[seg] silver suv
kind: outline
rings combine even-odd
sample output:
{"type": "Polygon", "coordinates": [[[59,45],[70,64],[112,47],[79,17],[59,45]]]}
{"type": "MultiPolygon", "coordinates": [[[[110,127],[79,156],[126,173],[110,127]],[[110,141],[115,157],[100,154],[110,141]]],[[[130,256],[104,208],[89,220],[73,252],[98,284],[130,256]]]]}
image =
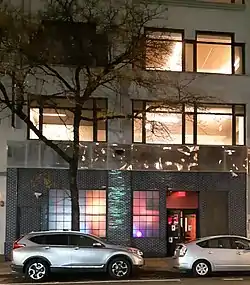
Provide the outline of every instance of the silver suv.
{"type": "Polygon", "coordinates": [[[139,250],[135,248],[128,248],[107,243],[95,236],[72,231],[45,231],[43,232],[32,232],[14,242],[12,254],[12,271],[19,273],[24,274],[27,280],[34,282],[41,282],[47,279],[50,273],[62,270],[105,271],[114,279],[121,279],[128,278],[131,274],[134,268],[143,266],[144,262],[143,253],[139,250]]]}

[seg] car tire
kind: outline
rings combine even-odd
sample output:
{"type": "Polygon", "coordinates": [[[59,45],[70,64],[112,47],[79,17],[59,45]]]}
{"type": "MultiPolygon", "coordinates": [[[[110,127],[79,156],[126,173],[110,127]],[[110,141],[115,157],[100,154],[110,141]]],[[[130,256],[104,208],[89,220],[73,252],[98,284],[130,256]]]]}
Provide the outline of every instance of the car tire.
{"type": "Polygon", "coordinates": [[[29,261],[28,262],[25,267],[25,278],[27,281],[35,283],[36,282],[43,282],[48,279],[50,268],[47,262],[41,259],[33,259],[29,261]]]}
{"type": "Polygon", "coordinates": [[[210,275],[211,273],[211,265],[208,261],[204,260],[198,260],[193,264],[192,271],[194,276],[197,277],[205,277],[210,275]]]}
{"type": "Polygon", "coordinates": [[[132,269],[131,262],[125,257],[118,257],[113,259],[109,262],[107,270],[110,277],[113,279],[119,280],[128,278],[131,274],[132,273],[132,269]]]}

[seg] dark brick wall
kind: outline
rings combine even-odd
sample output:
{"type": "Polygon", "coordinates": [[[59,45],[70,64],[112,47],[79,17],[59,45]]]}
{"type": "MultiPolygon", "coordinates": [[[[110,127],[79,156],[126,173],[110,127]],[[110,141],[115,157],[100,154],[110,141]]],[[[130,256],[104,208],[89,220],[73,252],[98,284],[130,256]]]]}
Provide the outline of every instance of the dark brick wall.
{"type": "MultiPolygon", "coordinates": [[[[208,202],[211,196],[215,196],[218,191],[226,193],[227,201],[224,202],[228,209],[228,225],[227,229],[228,233],[233,234],[246,235],[246,174],[240,174],[233,176],[229,173],[172,172],[128,171],[80,170],[78,177],[79,189],[100,189],[107,188],[107,239],[113,242],[129,245],[137,246],[143,250],[149,255],[162,256],[166,255],[166,193],[167,189],[172,188],[176,190],[197,191],[200,193],[199,204],[200,227],[204,226],[207,222],[207,211],[211,208],[208,202]],[[154,190],[156,189],[160,191],[160,237],[139,239],[132,238],[132,191],[139,190],[154,190]]],[[[9,252],[13,241],[17,235],[34,230],[43,230],[47,229],[47,225],[48,195],[49,189],[68,189],[69,182],[68,171],[64,169],[8,169],[7,175],[6,232],[6,252],[9,252]],[[35,197],[34,192],[41,192],[42,196],[38,199],[35,197]],[[16,221],[20,224],[18,228],[16,221]]]]}

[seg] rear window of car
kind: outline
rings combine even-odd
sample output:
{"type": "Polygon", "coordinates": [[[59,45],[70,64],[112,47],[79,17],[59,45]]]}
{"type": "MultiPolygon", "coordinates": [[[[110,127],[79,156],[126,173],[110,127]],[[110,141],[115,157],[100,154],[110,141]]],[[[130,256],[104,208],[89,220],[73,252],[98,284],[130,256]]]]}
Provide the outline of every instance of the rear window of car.
{"type": "Polygon", "coordinates": [[[68,235],[66,234],[50,234],[46,235],[39,235],[31,237],[30,240],[31,241],[37,244],[48,245],[68,245],[68,235]]]}

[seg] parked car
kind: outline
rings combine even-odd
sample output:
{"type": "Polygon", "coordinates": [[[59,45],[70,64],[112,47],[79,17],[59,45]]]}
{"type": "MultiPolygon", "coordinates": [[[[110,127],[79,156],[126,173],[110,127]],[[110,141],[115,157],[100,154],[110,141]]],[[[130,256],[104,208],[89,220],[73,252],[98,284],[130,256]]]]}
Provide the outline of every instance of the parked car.
{"type": "Polygon", "coordinates": [[[244,237],[231,235],[221,235],[206,237],[184,244],[177,244],[173,259],[174,267],[181,271],[192,271],[194,275],[202,277],[208,275],[212,272],[221,271],[250,271],[250,240],[244,237]]]}
{"type": "Polygon", "coordinates": [[[42,232],[32,232],[22,237],[14,242],[12,254],[12,268],[13,272],[17,272],[23,274],[27,280],[34,282],[43,282],[53,272],[70,270],[97,271],[102,271],[107,272],[113,279],[123,279],[128,278],[136,267],[140,267],[144,265],[143,253],[139,250],[135,248],[129,248],[111,244],[105,242],[101,239],[95,236],[72,231],[46,231],[42,232]]]}

